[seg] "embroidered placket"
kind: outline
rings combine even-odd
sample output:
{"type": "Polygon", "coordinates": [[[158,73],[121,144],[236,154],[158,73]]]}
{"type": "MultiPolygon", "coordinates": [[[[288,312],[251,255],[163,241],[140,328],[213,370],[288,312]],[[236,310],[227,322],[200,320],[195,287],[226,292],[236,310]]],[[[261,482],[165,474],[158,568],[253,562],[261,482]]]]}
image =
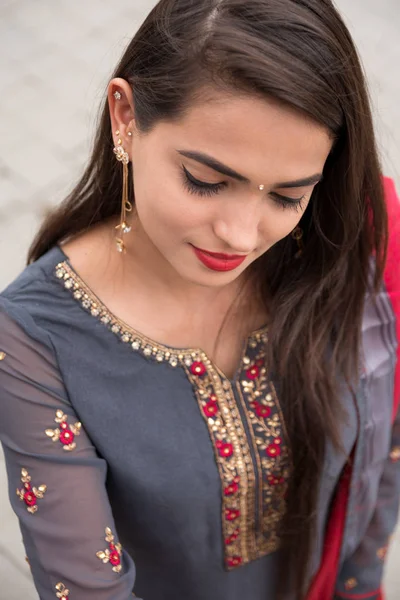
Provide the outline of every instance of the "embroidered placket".
{"type": "Polygon", "coordinates": [[[258,555],[268,554],[279,549],[280,541],[277,534],[277,527],[286,510],[286,496],[290,471],[290,464],[287,446],[284,441],[287,436],[284,426],[284,421],[274,385],[268,379],[264,362],[264,351],[252,343],[255,353],[253,360],[248,355],[243,358],[245,374],[238,386],[247,419],[255,453],[260,485],[258,501],[258,511],[261,518],[257,528],[257,543],[258,555]]]}

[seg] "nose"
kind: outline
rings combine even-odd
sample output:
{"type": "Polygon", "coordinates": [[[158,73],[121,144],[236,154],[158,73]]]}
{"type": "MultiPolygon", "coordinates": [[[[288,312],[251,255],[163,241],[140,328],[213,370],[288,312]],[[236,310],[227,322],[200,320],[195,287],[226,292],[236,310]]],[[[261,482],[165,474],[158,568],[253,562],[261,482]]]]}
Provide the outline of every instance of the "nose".
{"type": "Polygon", "coordinates": [[[240,205],[237,202],[228,208],[225,206],[215,220],[213,225],[214,233],[229,249],[232,253],[248,254],[254,251],[258,245],[258,241],[260,217],[258,203],[244,203],[240,205]]]}

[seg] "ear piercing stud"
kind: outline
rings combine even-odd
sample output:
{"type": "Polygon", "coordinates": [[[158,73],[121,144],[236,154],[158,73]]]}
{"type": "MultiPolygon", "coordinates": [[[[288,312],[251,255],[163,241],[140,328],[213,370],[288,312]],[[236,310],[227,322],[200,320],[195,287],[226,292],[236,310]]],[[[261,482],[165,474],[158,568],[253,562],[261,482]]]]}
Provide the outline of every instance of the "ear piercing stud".
{"type": "Polygon", "coordinates": [[[122,96],[120,92],[119,91],[115,91],[117,92],[113,92],[115,93],[113,94],[115,99],[117,100],[121,100],[122,96]]]}
{"type": "MultiPolygon", "coordinates": [[[[132,132],[130,131],[128,131],[127,134],[130,138],[132,136],[132,132]]],[[[120,131],[118,129],[116,132],[117,137],[118,136],[120,135],[120,131]]],[[[119,140],[119,144],[120,146],[122,142],[120,141],[122,140],[119,140]]]]}

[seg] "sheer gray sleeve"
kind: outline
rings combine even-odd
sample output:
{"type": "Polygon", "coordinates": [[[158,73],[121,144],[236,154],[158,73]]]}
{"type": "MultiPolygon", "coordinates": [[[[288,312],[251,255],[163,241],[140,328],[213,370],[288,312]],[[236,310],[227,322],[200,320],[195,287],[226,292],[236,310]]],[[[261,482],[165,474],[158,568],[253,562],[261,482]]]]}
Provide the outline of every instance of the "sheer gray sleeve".
{"type": "Polygon", "coordinates": [[[131,558],[120,546],[105,486],[107,464],[98,455],[69,401],[51,344],[45,345],[29,335],[0,305],[0,436],[5,456],[11,505],[18,518],[27,555],[37,591],[41,600],[127,600],[132,597],[135,575],[135,568],[131,558]]]}

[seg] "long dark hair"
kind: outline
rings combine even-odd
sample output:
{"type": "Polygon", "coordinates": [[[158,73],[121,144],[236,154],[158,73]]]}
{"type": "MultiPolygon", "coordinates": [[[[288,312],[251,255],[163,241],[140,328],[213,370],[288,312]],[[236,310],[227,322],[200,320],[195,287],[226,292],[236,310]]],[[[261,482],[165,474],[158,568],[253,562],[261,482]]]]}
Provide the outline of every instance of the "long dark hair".
{"type": "MultiPolygon", "coordinates": [[[[328,129],[336,141],[325,167],[324,179],[317,187],[300,224],[306,233],[302,258],[295,261],[296,246],[291,237],[282,240],[253,265],[254,279],[272,316],[268,344],[268,365],[276,373],[283,402],[293,467],[281,533],[286,581],[289,566],[292,572],[291,583],[301,599],[306,591],[316,529],[315,515],[326,440],[330,438],[336,449],[340,448],[340,424],[344,414],[339,400],[338,381],[346,381],[352,389],[359,373],[360,333],[365,296],[378,290],[382,280],[387,244],[387,217],[368,95],[362,69],[350,34],[330,0],[161,0],[151,12],[127,48],[113,76],[130,81],[134,95],[136,127],[143,134],[149,133],[158,122],[180,120],[207,87],[243,92],[274,99],[301,112],[328,129]],[[369,284],[371,257],[375,266],[373,282],[369,284]]],[[[54,245],[118,213],[120,209],[122,179],[119,164],[115,161],[108,107],[105,102],[90,162],[82,178],[63,204],[47,217],[30,249],[28,263],[36,260],[54,245]]],[[[134,190],[132,185],[129,193],[134,203],[134,190]]]]}

